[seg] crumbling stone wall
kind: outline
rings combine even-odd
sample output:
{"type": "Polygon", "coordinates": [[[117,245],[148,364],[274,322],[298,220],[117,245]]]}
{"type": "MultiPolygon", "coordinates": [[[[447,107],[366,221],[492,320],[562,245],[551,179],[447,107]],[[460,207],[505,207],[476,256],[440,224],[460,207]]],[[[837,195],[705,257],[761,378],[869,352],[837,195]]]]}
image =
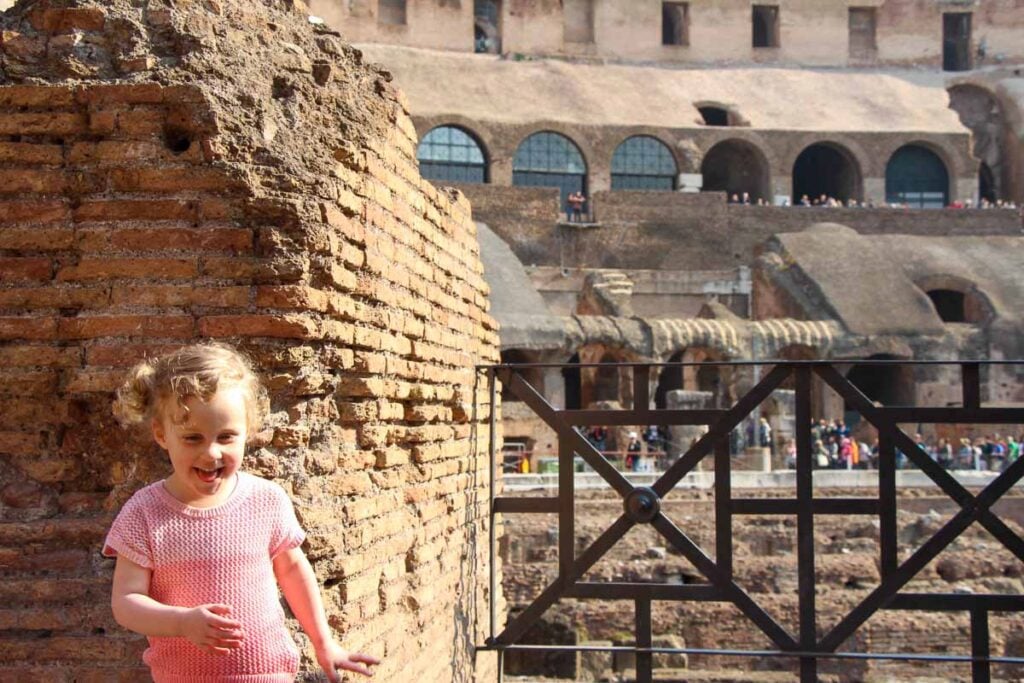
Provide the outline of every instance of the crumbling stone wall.
{"type": "Polygon", "coordinates": [[[99,556],[100,543],[112,517],[135,489],[169,472],[168,464],[147,436],[121,432],[110,415],[111,393],[127,366],[143,356],[201,338],[223,338],[252,354],[270,387],[272,410],[267,427],[250,449],[246,467],[286,487],[310,537],[305,548],[323,585],[330,623],[347,645],[383,656],[380,680],[465,681],[492,676],[494,661],[472,655],[478,611],[486,609],[487,519],[486,427],[474,416],[475,364],[497,361],[497,342],[468,202],[459,193],[436,189],[420,178],[415,161],[415,133],[400,93],[332,32],[310,24],[300,3],[213,1],[195,4],[23,2],[0,18],[0,563],[0,680],[93,681],[146,680],[141,638],[117,627],[108,609],[112,562],[99,556]]]}

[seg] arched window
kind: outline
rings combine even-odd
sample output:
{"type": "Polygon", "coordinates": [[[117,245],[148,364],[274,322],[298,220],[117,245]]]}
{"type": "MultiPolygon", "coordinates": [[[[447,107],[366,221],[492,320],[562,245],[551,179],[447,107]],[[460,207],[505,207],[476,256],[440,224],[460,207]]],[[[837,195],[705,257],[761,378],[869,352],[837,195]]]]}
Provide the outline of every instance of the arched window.
{"type": "Polygon", "coordinates": [[[427,180],[471,183],[486,183],[487,166],[481,146],[471,135],[462,129],[452,126],[440,126],[429,131],[420,142],[417,151],[421,174],[427,180]]]}
{"type": "Polygon", "coordinates": [[[633,136],[621,143],[613,153],[612,164],[611,189],[616,190],[674,190],[676,186],[677,167],[671,152],[665,144],[652,136],[633,136]]]}
{"type": "Polygon", "coordinates": [[[934,289],[927,291],[928,298],[930,298],[941,320],[945,322],[959,323],[966,322],[965,294],[962,292],[946,289],[934,289]]]}
{"type": "Polygon", "coordinates": [[[886,202],[904,204],[918,208],[943,208],[948,204],[949,176],[945,164],[934,152],[922,146],[910,144],[899,148],[891,157],[886,168],[886,202]]]}
{"type": "Polygon", "coordinates": [[[703,190],[726,192],[730,199],[734,195],[741,200],[744,193],[748,193],[750,202],[755,202],[759,198],[771,201],[769,164],[762,151],[750,143],[743,140],[732,139],[717,143],[706,154],[701,165],[701,171],[703,178],[703,190]]]}
{"type": "Polygon", "coordinates": [[[561,193],[561,206],[566,208],[568,195],[575,192],[586,193],[586,166],[580,151],[573,142],[563,135],[552,132],[540,132],[529,136],[518,146],[513,163],[513,185],[524,186],[557,187],[561,193]]]}
{"type": "Polygon", "coordinates": [[[792,180],[794,205],[799,204],[801,198],[805,195],[812,201],[823,196],[843,201],[851,199],[861,200],[861,172],[855,159],[849,151],[839,145],[832,143],[817,143],[809,146],[801,152],[794,163],[792,180]]]}

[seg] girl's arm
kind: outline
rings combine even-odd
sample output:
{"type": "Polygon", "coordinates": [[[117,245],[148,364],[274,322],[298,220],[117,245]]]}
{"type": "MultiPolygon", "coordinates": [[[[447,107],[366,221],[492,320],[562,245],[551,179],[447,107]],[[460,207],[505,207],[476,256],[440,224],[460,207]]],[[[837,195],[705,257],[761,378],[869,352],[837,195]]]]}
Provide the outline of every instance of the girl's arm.
{"type": "Polygon", "coordinates": [[[198,647],[214,653],[227,654],[233,649],[240,647],[244,636],[241,630],[241,623],[227,617],[231,609],[229,605],[209,604],[191,608],[168,606],[149,597],[151,570],[119,555],[115,568],[111,601],[113,614],[117,623],[130,630],[147,636],[168,637],[185,637],[198,647]]]}
{"type": "Polygon", "coordinates": [[[375,665],[380,662],[375,657],[359,653],[349,653],[335,642],[326,618],[316,577],[301,548],[292,548],[277,555],[273,560],[275,576],[292,611],[314,646],[318,662],[332,683],[340,683],[337,668],[369,676],[373,675],[367,665],[375,665]]]}

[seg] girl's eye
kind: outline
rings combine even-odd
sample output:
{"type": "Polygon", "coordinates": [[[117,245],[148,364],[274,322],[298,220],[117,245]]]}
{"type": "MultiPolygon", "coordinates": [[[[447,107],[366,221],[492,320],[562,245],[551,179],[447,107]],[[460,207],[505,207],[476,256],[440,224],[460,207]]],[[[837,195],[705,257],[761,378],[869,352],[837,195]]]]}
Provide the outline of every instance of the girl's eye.
{"type": "Polygon", "coordinates": [[[222,443],[229,443],[231,442],[235,439],[235,435],[221,435],[218,440],[222,443]]]}
{"type": "Polygon", "coordinates": [[[201,437],[194,435],[189,435],[184,437],[184,441],[188,443],[197,443],[201,441],[201,437]]]}

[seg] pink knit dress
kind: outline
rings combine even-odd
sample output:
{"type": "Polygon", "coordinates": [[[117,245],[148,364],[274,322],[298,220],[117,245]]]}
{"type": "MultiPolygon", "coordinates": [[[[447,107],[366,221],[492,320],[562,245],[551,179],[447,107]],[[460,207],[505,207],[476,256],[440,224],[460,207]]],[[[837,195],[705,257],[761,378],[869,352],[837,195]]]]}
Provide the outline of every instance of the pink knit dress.
{"type": "Polygon", "coordinates": [[[109,557],[122,556],[152,571],[149,597],[168,605],[190,607],[211,603],[227,604],[233,608],[229,617],[241,622],[245,636],[241,647],[226,655],[208,654],[183,637],[151,637],[143,657],[157,683],[280,683],[293,681],[298,668],[299,654],[286,628],[271,560],[280,552],[299,546],[305,539],[287,494],[276,484],[239,471],[236,488],[225,502],[210,508],[195,508],[177,501],[159,481],[136,492],[119,513],[104,543],[103,554],[109,557]]]}

